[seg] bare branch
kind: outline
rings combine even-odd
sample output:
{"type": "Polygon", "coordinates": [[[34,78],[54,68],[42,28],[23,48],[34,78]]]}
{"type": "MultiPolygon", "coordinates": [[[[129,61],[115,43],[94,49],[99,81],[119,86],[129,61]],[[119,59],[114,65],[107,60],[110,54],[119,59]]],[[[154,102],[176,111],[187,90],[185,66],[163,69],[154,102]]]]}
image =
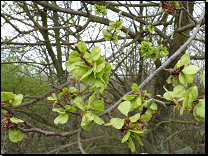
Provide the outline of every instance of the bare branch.
{"type": "Polygon", "coordinates": [[[78,144],[78,148],[79,148],[82,154],[86,154],[86,152],[84,150],[80,141],[80,132],[78,132],[77,135],[78,144]]]}

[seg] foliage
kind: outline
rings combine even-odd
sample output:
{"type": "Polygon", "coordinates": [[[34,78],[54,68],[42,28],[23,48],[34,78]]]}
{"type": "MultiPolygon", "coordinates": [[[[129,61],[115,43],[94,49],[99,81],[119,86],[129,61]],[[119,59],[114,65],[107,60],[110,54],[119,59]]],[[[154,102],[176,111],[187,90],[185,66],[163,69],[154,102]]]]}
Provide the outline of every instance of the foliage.
{"type": "Polygon", "coordinates": [[[103,29],[102,33],[103,33],[105,40],[108,41],[112,39],[113,39],[116,44],[118,41],[118,33],[119,33],[121,28],[122,28],[123,19],[120,18],[121,16],[122,11],[121,13],[120,11],[119,16],[119,20],[116,20],[116,24],[115,22],[109,22],[109,29],[103,29]]]}
{"type": "Polygon", "coordinates": [[[141,48],[141,53],[144,58],[145,59],[152,58],[154,62],[155,61],[160,57],[165,57],[170,53],[168,52],[166,47],[158,46],[156,50],[153,46],[152,48],[152,43],[150,42],[142,41],[140,45],[139,43],[139,47],[141,48]]]}
{"type": "MultiPolygon", "coordinates": [[[[83,129],[82,135],[88,131],[94,132],[99,131],[105,126],[113,126],[108,129],[113,128],[122,135],[121,143],[127,143],[132,152],[136,152],[136,146],[138,145],[133,142],[135,138],[141,146],[145,146],[144,136],[156,128],[160,123],[156,124],[154,128],[147,127],[157,115],[157,110],[161,108],[155,103],[170,104],[167,102],[156,100],[145,87],[152,79],[152,62],[157,66],[161,66],[161,60],[170,64],[171,60],[167,57],[170,51],[171,56],[175,51],[171,51],[171,45],[174,38],[170,39],[171,35],[177,36],[177,29],[168,37],[161,31],[157,28],[157,22],[153,24],[154,18],[143,20],[147,17],[140,17],[132,19],[135,32],[125,28],[126,17],[130,17],[135,14],[129,11],[128,5],[124,5],[130,13],[120,11],[118,6],[113,6],[114,2],[103,3],[103,5],[99,5],[92,2],[82,2],[83,6],[77,11],[68,8],[63,10],[54,2],[51,3],[39,2],[33,2],[29,5],[25,2],[14,2],[15,6],[20,6],[20,10],[28,14],[30,9],[38,10],[34,15],[33,23],[41,17],[43,27],[39,26],[37,31],[43,35],[45,47],[40,50],[41,57],[45,57],[46,62],[42,61],[38,63],[31,57],[26,58],[27,61],[34,61],[31,63],[43,65],[45,68],[39,69],[39,74],[30,77],[27,73],[34,70],[35,66],[26,65],[21,70],[22,65],[14,65],[8,66],[7,63],[20,61],[27,50],[22,47],[22,56],[15,55],[14,49],[11,49],[9,55],[4,57],[3,63],[4,65],[4,73],[10,71],[10,67],[15,69],[15,74],[3,76],[4,82],[8,80],[10,84],[18,79],[24,79],[29,84],[39,79],[48,80],[49,76],[52,83],[54,83],[52,77],[58,77],[59,84],[63,84],[62,78],[68,78],[68,74],[73,77],[71,79],[70,87],[65,87],[57,88],[52,85],[55,90],[47,92],[44,96],[36,97],[31,93],[32,97],[26,95],[25,97],[34,98],[34,102],[46,97],[49,102],[53,101],[53,106],[42,102],[46,109],[39,107],[35,111],[41,108],[41,114],[46,111],[52,111],[52,122],[49,126],[59,127],[58,132],[49,132],[34,128],[31,130],[47,135],[62,136],[69,132],[65,131],[76,129],[72,133],[77,134],[77,141],[79,150],[84,154],[81,143],[87,140],[80,140],[80,135],[83,129]],[[95,45],[99,40],[84,42],[81,33],[86,28],[94,28],[94,26],[88,26],[88,24],[95,21],[110,27],[106,30],[101,28],[104,39],[108,41],[114,40],[110,44],[115,46],[113,50],[117,48],[118,38],[118,34],[127,30],[128,37],[134,37],[141,36],[136,40],[134,48],[132,43],[130,48],[124,51],[125,45],[114,54],[114,53],[108,58],[101,54],[101,47],[95,45]],[[69,35],[76,34],[76,39],[80,42],[74,43],[74,49],[70,44],[63,42],[62,37],[56,34],[61,34],[59,27],[64,29],[69,35]],[[66,72],[62,67],[62,49],[57,48],[62,44],[66,46],[74,51],[65,54],[68,60],[65,62],[66,72]],[[119,19],[114,22],[106,22],[108,10],[105,8],[109,8],[118,14],[119,19]],[[120,100],[114,103],[109,99],[111,95],[105,92],[113,90],[109,87],[113,87],[119,95],[120,100]],[[165,43],[161,46],[154,47],[155,43],[153,31],[161,36],[165,43]],[[131,74],[133,69],[140,76],[134,79],[124,79],[128,76],[120,78],[119,72],[127,74],[131,74]],[[53,40],[48,43],[47,35],[54,37],[56,41],[57,52],[55,55],[51,47],[53,40]],[[86,4],[94,3],[95,16],[101,14],[105,17],[94,16],[87,8],[86,4]],[[65,18],[60,16],[59,12],[71,12],[71,17],[64,22],[65,18]],[[80,26],[81,16],[86,17],[83,21],[88,20],[85,25],[80,26]],[[105,124],[106,118],[100,118],[107,113],[110,119],[108,123],[105,124]],[[113,81],[109,83],[109,79],[114,80],[115,76],[120,81],[119,85],[113,81]],[[144,34],[150,37],[147,42],[142,40],[144,34]],[[115,108],[118,108],[116,116],[111,114],[115,108]],[[140,23],[139,29],[143,31],[138,32],[136,22],[140,23]],[[45,15],[52,19],[44,21],[45,15]],[[70,28],[67,20],[72,21],[70,28]],[[140,77],[145,77],[150,74],[144,81],[140,77]],[[136,48],[138,43],[140,48],[141,52],[136,48]],[[50,58],[49,61],[46,52],[46,48],[50,58]],[[151,61],[147,64],[143,59],[151,61]],[[134,82],[142,82],[139,86],[134,82]],[[72,25],[77,31],[71,30],[72,25]],[[101,127],[99,130],[92,126],[101,127]],[[83,7],[87,13],[82,12],[83,7]],[[44,7],[39,10],[39,5],[44,7]],[[141,60],[137,60],[137,54],[141,60]],[[126,16],[122,19],[121,14],[126,16]],[[77,19],[77,14],[81,15],[77,19]],[[143,34],[145,30],[149,32],[143,34]],[[46,71],[46,75],[41,72],[46,71]],[[131,92],[127,92],[131,87],[131,92]],[[128,94],[123,94],[123,90],[128,94]],[[109,77],[110,72],[113,76],[109,77]],[[53,11],[53,17],[50,16],[53,11]],[[62,130],[67,133],[61,133],[62,130]],[[54,32],[55,36],[50,32],[54,32]],[[86,44],[93,43],[88,46],[86,44]],[[114,104],[108,108],[110,104],[114,104]],[[152,23],[147,22],[152,20],[152,23]],[[51,21],[54,22],[51,26],[51,21]],[[113,62],[112,65],[108,62],[113,62]],[[139,66],[139,71],[136,70],[139,66]],[[82,89],[79,85],[82,84],[82,89]],[[62,69],[60,73],[59,68],[62,69]],[[52,64],[50,62],[52,58],[52,64]]],[[[167,84],[172,84],[174,88],[163,86],[165,93],[157,96],[175,105],[173,110],[180,109],[180,115],[191,114],[196,121],[205,121],[205,96],[199,97],[200,90],[198,85],[194,86],[194,80],[198,75],[200,65],[196,65],[189,64],[191,60],[189,54],[184,54],[172,69],[162,69],[169,72],[170,77],[166,80],[167,84]]],[[[13,110],[23,102],[23,94],[15,94],[20,90],[12,92],[1,92],[1,109],[4,114],[4,118],[1,123],[4,131],[8,131],[10,141],[17,143],[22,140],[26,136],[24,132],[31,128],[30,124],[25,120],[18,116],[18,113],[26,110],[13,110]]],[[[177,1],[161,1],[160,6],[165,13],[175,15],[176,10],[182,11],[182,3],[177,1]]],[[[38,85],[36,90],[42,92],[41,88],[48,86],[47,80],[45,85],[38,85]]],[[[7,36],[1,40],[6,43],[12,43],[7,36]]],[[[162,20],[158,22],[164,26],[164,31],[168,24],[162,20]]],[[[201,76],[205,89],[205,72],[201,76]]],[[[8,7],[7,2],[2,5],[2,9],[8,7]]],[[[34,26],[34,30],[22,33],[26,34],[37,30],[34,26]]],[[[10,9],[16,14],[18,8],[10,9]]],[[[160,80],[160,73],[156,73],[157,69],[153,74],[157,74],[160,80]]],[[[23,89],[33,88],[26,85],[23,89]]],[[[17,27],[14,31],[22,32],[17,27]]],[[[41,117],[41,120],[46,123],[45,119],[41,117]]],[[[11,19],[7,17],[6,23],[11,19]]],[[[6,15],[2,12],[2,18],[6,15]]],[[[10,47],[3,47],[4,50],[10,47]]],[[[39,118],[38,113],[35,119],[39,118]]],[[[198,26],[198,21],[194,21],[198,26]]],[[[45,87],[44,94],[47,89],[45,87]]],[[[87,135],[88,139],[91,136],[87,135]]]]}

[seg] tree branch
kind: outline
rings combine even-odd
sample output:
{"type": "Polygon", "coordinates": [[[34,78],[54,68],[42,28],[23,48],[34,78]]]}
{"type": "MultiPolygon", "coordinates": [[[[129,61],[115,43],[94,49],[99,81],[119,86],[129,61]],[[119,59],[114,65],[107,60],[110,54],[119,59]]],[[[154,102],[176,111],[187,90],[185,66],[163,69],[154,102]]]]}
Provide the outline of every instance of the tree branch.
{"type": "MultiPolygon", "coordinates": [[[[166,62],[164,63],[156,70],[147,78],[142,82],[139,86],[140,89],[144,88],[156,75],[167,66],[180,55],[180,54],[191,42],[195,37],[198,32],[200,28],[201,23],[205,15],[205,8],[204,8],[202,13],[201,16],[197,22],[195,31],[194,31],[192,35],[178,50],[169,58],[168,58],[166,62]]],[[[113,110],[122,102],[123,98],[120,98],[115,104],[107,109],[108,113],[109,112],[113,110]]],[[[133,90],[131,90],[131,91],[125,94],[125,95],[129,95],[133,93],[133,90]]],[[[107,112],[103,113],[100,113],[99,116],[102,116],[106,114],[107,112]]]]}

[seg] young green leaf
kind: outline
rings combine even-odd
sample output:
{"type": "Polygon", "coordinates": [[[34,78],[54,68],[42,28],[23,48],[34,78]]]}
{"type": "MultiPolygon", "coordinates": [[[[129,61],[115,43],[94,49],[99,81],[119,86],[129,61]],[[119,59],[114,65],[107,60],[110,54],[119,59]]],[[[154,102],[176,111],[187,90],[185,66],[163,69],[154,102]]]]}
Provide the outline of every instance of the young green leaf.
{"type": "Polygon", "coordinates": [[[138,141],[141,146],[144,146],[143,143],[142,143],[140,138],[138,134],[133,133],[133,137],[135,137],[137,141],[138,141]]]}
{"type": "Polygon", "coordinates": [[[101,125],[105,123],[99,116],[93,113],[94,118],[94,122],[98,124],[99,125],[101,125]]]}
{"type": "Polygon", "coordinates": [[[140,92],[140,90],[139,86],[135,83],[133,83],[131,87],[131,89],[135,92],[140,92]]]}
{"type": "Polygon", "coordinates": [[[20,104],[21,103],[23,99],[23,95],[21,94],[19,94],[15,96],[13,101],[12,104],[14,106],[16,106],[20,104]]]}
{"type": "Polygon", "coordinates": [[[101,52],[101,48],[97,46],[96,46],[92,48],[91,55],[93,60],[95,61],[99,59],[101,52]]]}
{"type": "Polygon", "coordinates": [[[185,76],[185,80],[186,78],[187,83],[193,83],[195,76],[195,74],[184,74],[185,76]]]}
{"type": "Polygon", "coordinates": [[[21,132],[19,129],[13,128],[15,129],[9,129],[9,139],[13,142],[17,143],[17,142],[22,140],[24,138],[25,134],[26,133],[21,132]]]}
{"type": "Polygon", "coordinates": [[[131,102],[129,101],[125,101],[121,103],[120,104],[118,107],[118,108],[121,112],[122,113],[127,116],[129,111],[130,111],[131,106],[131,102]]]}
{"type": "Polygon", "coordinates": [[[82,92],[86,90],[86,86],[84,86],[79,90],[82,92]]]}
{"type": "Polygon", "coordinates": [[[204,72],[201,76],[203,81],[203,85],[205,89],[205,74],[204,72]]]}
{"type": "Polygon", "coordinates": [[[133,116],[129,118],[131,122],[136,122],[140,117],[140,113],[138,113],[133,116]]]}
{"type": "Polygon", "coordinates": [[[131,150],[131,152],[135,152],[135,146],[130,136],[128,140],[128,145],[131,150]]]}
{"type": "Polygon", "coordinates": [[[126,134],[124,136],[122,140],[122,143],[126,142],[129,138],[130,136],[130,130],[128,130],[126,134]]]}
{"type": "Polygon", "coordinates": [[[86,52],[87,48],[86,43],[82,41],[80,42],[78,42],[77,46],[80,51],[82,52],[86,52]]]}
{"type": "Polygon", "coordinates": [[[23,123],[24,121],[20,119],[12,117],[12,118],[9,119],[14,123],[18,124],[19,123],[23,123]]]}
{"type": "Polygon", "coordinates": [[[134,98],[138,96],[139,95],[124,95],[123,98],[123,100],[130,101],[134,99],[134,98]]]}
{"type": "Polygon", "coordinates": [[[181,85],[179,85],[175,87],[173,91],[173,95],[177,98],[181,98],[183,93],[185,92],[185,88],[181,85]]]}
{"type": "Polygon", "coordinates": [[[1,101],[3,102],[8,101],[14,98],[16,96],[11,92],[1,92],[1,101]]]}
{"type": "Polygon", "coordinates": [[[74,87],[70,87],[69,90],[70,93],[73,93],[77,91],[78,90],[74,87]]]}
{"type": "Polygon", "coordinates": [[[56,125],[59,124],[64,124],[68,121],[69,117],[69,114],[60,114],[54,121],[54,122],[56,125]]]}
{"type": "Polygon", "coordinates": [[[190,59],[189,55],[186,54],[185,53],[177,63],[175,67],[175,68],[178,67],[182,66],[183,65],[186,67],[189,63],[190,61],[190,59]]]}
{"type": "Polygon", "coordinates": [[[105,126],[111,125],[117,129],[121,129],[123,127],[124,123],[124,119],[114,118],[113,117],[110,121],[110,124],[105,124],[105,126]]]}
{"type": "Polygon", "coordinates": [[[85,130],[89,131],[91,129],[92,123],[93,122],[90,122],[87,124],[82,125],[83,121],[81,123],[81,127],[85,130]]]}
{"type": "Polygon", "coordinates": [[[184,67],[185,68],[181,71],[185,74],[194,74],[198,72],[199,71],[199,67],[192,65],[191,65],[184,67]]]}

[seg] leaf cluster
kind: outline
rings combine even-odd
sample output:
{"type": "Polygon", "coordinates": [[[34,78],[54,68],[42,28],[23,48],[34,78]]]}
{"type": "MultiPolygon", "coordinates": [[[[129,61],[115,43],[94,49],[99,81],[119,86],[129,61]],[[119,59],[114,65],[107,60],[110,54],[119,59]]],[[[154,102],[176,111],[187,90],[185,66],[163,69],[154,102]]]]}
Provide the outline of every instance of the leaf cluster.
{"type": "Polygon", "coordinates": [[[90,85],[91,86],[90,90],[91,92],[93,91],[97,92],[102,93],[103,91],[107,86],[109,79],[109,74],[111,71],[111,65],[107,62],[104,60],[104,56],[100,56],[101,52],[101,48],[97,46],[92,48],[91,54],[87,52],[87,47],[85,43],[86,42],[78,42],[77,46],[80,52],[76,51],[72,51],[69,56],[69,60],[65,62],[65,66],[67,67],[67,71],[74,77],[76,78],[84,84],[86,85],[90,85]],[[86,62],[90,63],[90,66],[86,64],[86,62]]]}
{"type": "Polygon", "coordinates": [[[165,57],[170,53],[167,50],[167,48],[162,46],[158,46],[156,50],[154,47],[153,47],[151,42],[142,41],[140,45],[139,43],[139,47],[141,48],[141,53],[144,58],[145,59],[152,58],[154,62],[155,61],[160,57],[165,57]]]}
{"type": "Polygon", "coordinates": [[[102,16],[105,16],[106,15],[108,10],[107,11],[106,6],[102,6],[95,4],[94,7],[95,11],[95,15],[99,15],[97,14],[102,13],[102,16]]]}
{"type": "Polygon", "coordinates": [[[120,14],[122,13],[119,13],[119,20],[116,20],[116,22],[109,22],[109,29],[103,29],[102,33],[103,33],[105,40],[108,41],[112,39],[113,39],[115,43],[118,43],[118,33],[120,33],[120,29],[122,28],[123,19],[120,18],[120,14]]]}

